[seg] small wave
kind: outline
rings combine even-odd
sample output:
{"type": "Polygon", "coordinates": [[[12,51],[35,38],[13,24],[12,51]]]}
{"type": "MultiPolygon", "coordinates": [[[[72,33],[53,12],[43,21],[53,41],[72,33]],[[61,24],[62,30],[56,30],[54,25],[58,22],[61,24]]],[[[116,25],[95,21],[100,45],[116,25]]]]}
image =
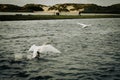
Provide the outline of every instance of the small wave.
{"type": "Polygon", "coordinates": [[[8,62],[11,64],[25,64],[27,63],[22,61],[20,60],[21,61],[16,60],[18,61],[12,60],[8,62]]]}
{"type": "Polygon", "coordinates": [[[16,73],[18,74],[13,74],[12,77],[14,76],[19,77],[25,77],[25,78],[29,76],[31,74],[29,74],[25,71],[21,72],[16,73]]]}
{"type": "Polygon", "coordinates": [[[6,65],[2,65],[1,67],[0,65],[0,70],[11,69],[22,69],[18,67],[13,67],[6,65]]]}
{"type": "Polygon", "coordinates": [[[38,36],[20,36],[8,37],[0,36],[0,39],[6,39],[4,40],[9,39],[13,39],[26,38],[36,37],[38,36]]]}
{"type": "Polygon", "coordinates": [[[82,76],[78,77],[78,79],[83,80],[99,80],[97,79],[92,76],[89,76],[85,77],[87,76],[81,77],[82,76]]]}
{"type": "Polygon", "coordinates": [[[4,39],[4,36],[2,35],[0,35],[0,39],[4,39]]]}
{"type": "Polygon", "coordinates": [[[75,68],[69,68],[69,70],[73,70],[80,71],[89,71],[89,69],[85,69],[75,68]]]}
{"type": "Polygon", "coordinates": [[[2,35],[0,35],[0,39],[5,39],[6,40],[11,39],[15,39],[28,38],[34,38],[47,36],[54,36],[54,34],[41,34],[43,35],[38,35],[30,36],[32,35],[28,36],[27,35],[25,36],[16,36],[10,37],[6,37],[2,35]]]}
{"type": "Polygon", "coordinates": [[[0,63],[8,62],[8,60],[0,60],[0,63]]]}
{"type": "Polygon", "coordinates": [[[1,67],[0,65],[0,70],[8,69],[12,69],[10,67],[6,65],[2,65],[1,67]]]}
{"type": "Polygon", "coordinates": [[[47,80],[53,78],[52,76],[35,76],[37,77],[33,77],[28,80],[44,80],[42,79],[47,80]]]}

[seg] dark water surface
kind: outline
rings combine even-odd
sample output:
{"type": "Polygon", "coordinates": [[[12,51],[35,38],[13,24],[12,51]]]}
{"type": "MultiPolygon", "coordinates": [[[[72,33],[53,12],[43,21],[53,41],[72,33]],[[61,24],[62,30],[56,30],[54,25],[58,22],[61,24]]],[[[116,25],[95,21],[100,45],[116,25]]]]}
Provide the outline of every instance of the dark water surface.
{"type": "Polygon", "coordinates": [[[77,19],[69,20],[71,19],[65,20],[46,20],[24,21],[6,21],[0,22],[0,80],[57,80],[110,80],[120,80],[120,18],[109,18],[105,19],[104,18],[100,19],[77,19]],[[42,54],[40,59],[38,60],[32,59],[34,60],[29,60],[24,58],[15,60],[15,55],[18,55],[18,59],[21,55],[25,55],[24,56],[28,54],[28,50],[32,44],[41,45],[46,41],[51,41],[51,44],[61,51],[63,53],[59,54],[49,55],[42,54]],[[78,24],[78,22],[93,25],[86,28],[80,28],[82,27],[78,24]]]}

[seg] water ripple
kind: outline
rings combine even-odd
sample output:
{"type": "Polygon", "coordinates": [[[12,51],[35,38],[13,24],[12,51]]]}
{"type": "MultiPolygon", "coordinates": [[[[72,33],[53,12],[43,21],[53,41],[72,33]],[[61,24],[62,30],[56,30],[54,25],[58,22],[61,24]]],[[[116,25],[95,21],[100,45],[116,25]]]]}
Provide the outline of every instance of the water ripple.
{"type": "Polygon", "coordinates": [[[9,22],[11,21],[0,22],[1,26],[0,27],[0,74],[0,80],[54,80],[120,80],[120,48],[120,26],[119,28],[120,22],[119,24],[120,18],[115,19],[117,18],[112,19],[112,18],[107,19],[101,18],[103,19],[88,19],[56,20],[46,20],[24,21],[15,21],[9,22]],[[28,53],[28,51],[31,45],[35,44],[37,45],[41,45],[45,42],[46,42],[51,40],[51,44],[58,48],[62,53],[60,54],[51,54],[47,55],[45,54],[41,54],[41,58],[39,59],[35,59],[29,60],[25,58],[17,59],[16,61],[15,56],[15,55],[19,57],[22,55],[25,56],[30,53],[28,53]],[[79,22],[86,24],[90,24],[93,25],[85,29],[83,29],[76,23],[79,22]]]}

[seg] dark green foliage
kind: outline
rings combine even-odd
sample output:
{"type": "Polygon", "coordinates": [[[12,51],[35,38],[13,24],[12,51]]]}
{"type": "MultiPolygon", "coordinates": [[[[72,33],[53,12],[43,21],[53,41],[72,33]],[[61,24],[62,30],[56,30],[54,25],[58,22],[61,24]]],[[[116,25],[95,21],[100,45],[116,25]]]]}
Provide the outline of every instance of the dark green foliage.
{"type": "Polygon", "coordinates": [[[120,14],[120,4],[114,4],[116,5],[112,5],[107,7],[109,11],[109,13],[116,13],[120,14]]]}
{"type": "Polygon", "coordinates": [[[59,11],[62,12],[69,12],[69,10],[65,8],[60,8],[59,11]]]}
{"type": "Polygon", "coordinates": [[[85,9],[84,12],[89,13],[102,13],[101,9],[102,11],[102,7],[100,6],[98,6],[94,4],[89,4],[85,6],[84,9],[85,9]]]}
{"type": "Polygon", "coordinates": [[[48,10],[57,10],[59,9],[55,6],[51,6],[48,10]]]}
{"type": "Polygon", "coordinates": [[[69,12],[69,11],[66,7],[68,6],[64,4],[59,5],[58,3],[57,5],[55,5],[49,8],[48,10],[58,10],[60,12],[69,12]]]}
{"type": "Polygon", "coordinates": [[[66,4],[57,4],[49,8],[48,10],[53,10],[64,11],[66,11],[64,12],[69,11],[68,9],[67,11],[67,6],[72,6],[75,8],[71,9],[70,11],[82,9],[84,8],[83,14],[84,13],[116,13],[120,14],[120,4],[117,4],[113,5],[106,7],[108,6],[99,6],[95,4],[81,4],[69,3],[71,4],[68,3],[66,4]]]}
{"type": "Polygon", "coordinates": [[[31,4],[27,4],[23,7],[25,10],[36,11],[43,11],[42,7],[39,5],[31,4]]]}
{"type": "Polygon", "coordinates": [[[15,5],[7,4],[0,4],[0,11],[3,12],[28,12],[39,11],[43,11],[42,7],[45,5],[39,5],[41,4],[35,5],[37,4],[26,4],[25,6],[21,7],[15,5]]]}
{"type": "MultiPolygon", "coordinates": [[[[101,6],[94,4],[79,4],[71,3],[68,3],[64,4],[57,4],[50,7],[49,8],[48,10],[58,10],[60,12],[66,12],[82,9],[84,9],[83,13],[111,13],[120,14],[120,4],[116,4],[109,6],[101,6]],[[69,10],[66,8],[69,6],[73,6],[73,9],[69,10]]],[[[26,5],[22,7],[14,5],[8,4],[0,4],[0,12],[28,12],[39,11],[43,11],[43,7],[47,7],[45,5],[37,4],[26,4],[26,5]]]]}
{"type": "Polygon", "coordinates": [[[9,4],[0,4],[0,11],[2,12],[9,11],[7,12],[12,11],[16,11],[21,10],[21,7],[15,5],[9,4]]]}

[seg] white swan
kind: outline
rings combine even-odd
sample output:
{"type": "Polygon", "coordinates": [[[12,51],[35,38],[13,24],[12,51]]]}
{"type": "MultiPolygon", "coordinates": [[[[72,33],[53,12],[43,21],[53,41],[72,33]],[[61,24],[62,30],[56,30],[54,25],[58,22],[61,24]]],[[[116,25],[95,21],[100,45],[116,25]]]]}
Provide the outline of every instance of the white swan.
{"type": "Polygon", "coordinates": [[[48,44],[48,45],[45,44],[41,46],[32,45],[29,50],[30,51],[34,52],[32,54],[32,58],[33,58],[37,57],[38,53],[46,53],[50,52],[55,53],[62,53],[57,49],[52,46],[53,45],[48,44]]]}
{"type": "Polygon", "coordinates": [[[82,26],[82,28],[85,28],[92,25],[89,24],[89,25],[81,23],[76,23],[82,26]]]}

